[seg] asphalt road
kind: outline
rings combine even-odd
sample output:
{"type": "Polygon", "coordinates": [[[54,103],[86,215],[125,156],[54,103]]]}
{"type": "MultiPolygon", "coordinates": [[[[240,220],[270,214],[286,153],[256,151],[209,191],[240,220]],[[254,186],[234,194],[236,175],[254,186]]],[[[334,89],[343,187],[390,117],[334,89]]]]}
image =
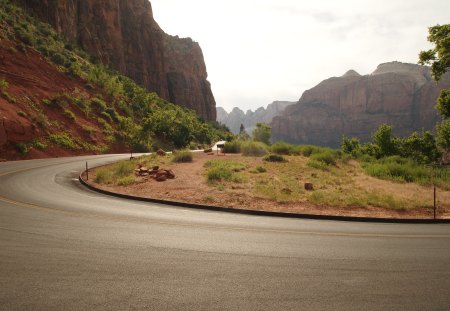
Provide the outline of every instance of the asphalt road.
{"type": "Polygon", "coordinates": [[[117,199],[86,190],[76,179],[88,160],[91,166],[125,157],[115,155],[0,163],[0,310],[450,310],[450,224],[379,224],[291,219],[231,214],[165,206],[117,199]]]}

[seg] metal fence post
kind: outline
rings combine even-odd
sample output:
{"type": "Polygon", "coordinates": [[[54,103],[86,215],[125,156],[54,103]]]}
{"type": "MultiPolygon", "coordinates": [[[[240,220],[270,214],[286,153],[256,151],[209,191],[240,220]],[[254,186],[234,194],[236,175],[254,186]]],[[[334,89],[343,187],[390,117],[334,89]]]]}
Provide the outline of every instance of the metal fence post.
{"type": "Polygon", "coordinates": [[[88,166],[88,162],[86,160],[86,180],[89,180],[88,166]]]}

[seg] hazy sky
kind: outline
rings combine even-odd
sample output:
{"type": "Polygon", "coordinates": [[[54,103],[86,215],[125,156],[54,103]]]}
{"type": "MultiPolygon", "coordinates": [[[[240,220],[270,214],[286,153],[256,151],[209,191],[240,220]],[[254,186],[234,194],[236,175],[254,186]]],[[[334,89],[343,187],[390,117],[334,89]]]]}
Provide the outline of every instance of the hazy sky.
{"type": "Polygon", "coordinates": [[[189,37],[201,44],[212,88],[217,104],[229,111],[236,106],[244,110],[265,106],[275,100],[297,101],[303,92],[329,77],[343,75],[348,69],[353,69],[364,75],[374,71],[377,65],[384,62],[397,61],[417,63],[419,51],[432,47],[427,41],[428,26],[450,23],[450,0],[317,0],[313,1],[287,0],[151,0],[155,19],[168,34],[189,37]]]}

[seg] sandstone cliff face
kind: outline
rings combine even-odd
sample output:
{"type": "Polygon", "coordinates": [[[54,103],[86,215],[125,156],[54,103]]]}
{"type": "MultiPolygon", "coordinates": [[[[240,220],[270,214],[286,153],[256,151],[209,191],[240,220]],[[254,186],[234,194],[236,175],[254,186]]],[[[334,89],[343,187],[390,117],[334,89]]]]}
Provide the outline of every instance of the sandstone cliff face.
{"type": "Polygon", "coordinates": [[[439,84],[432,80],[429,68],[417,65],[393,62],[379,65],[377,69],[371,75],[361,76],[353,71],[347,72],[344,76],[327,79],[315,87],[304,92],[298,103],[287,108],[282,116],[275,117],[272,122],[272,136],[274,140],[283,140],[294,143],[303,144],[312,144],[335,147],[340,146],[342,135],[357,137],[362,141],[369,141],[373,132],[383,123],[392,125],[394,134],[401,136],[408,136],[412,131],[433,130],[439,117],[434,108],[435,103],[441,89],[450,87],[450,75],[446,75],[439,84]]]}
{"type": "Polygon", "coordinates": [[[151,4],[148,0],[62,0],[58,1],[44,0],[40,1],[30,0],[14,0],[23,6],[33,11],[41,18],[52,25],[70,41],[75,42],[84,48],[104,63],[133,79],[151,91],[157,92],[162,98],[193,110],[206,120],[216,120],[215,102],[208,79],[202,52],[200,46],[190,39],[181,39],[167,35],[154,20],[151,4]]]}
{"type": "Polygon", "coordinates": [[[262,122],[268,124],[270,124],[275,116],[281,115],[284,110],[290,105],[296,104],[295,102],[281,101],[275,101],[267,106],[267,108],[261,107],[254,111],[248,110],[245,114],[240,108],[236,107],[228,114],[223,108],[219,107],[217,109],[217,121],[222,123],[226,125],[233,133],[238,134],[240,130],[240,125],[243,124],[248,134],[251,134],[256,125],[257,122],[262,122]]]}

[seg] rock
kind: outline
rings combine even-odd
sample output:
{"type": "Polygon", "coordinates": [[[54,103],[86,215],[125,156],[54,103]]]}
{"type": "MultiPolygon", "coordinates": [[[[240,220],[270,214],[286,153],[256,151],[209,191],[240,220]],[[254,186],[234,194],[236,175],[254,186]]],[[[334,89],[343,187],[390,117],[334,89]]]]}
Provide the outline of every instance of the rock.
{"type": "Polygon", "coordinates": [[[314,190],[313,184],[311,183],[305,183],[304,185],[304,189],[308,191],[310,191],[314,190]]]}
{"type": "Polygon", "coordinates": [[[205,149],[204,152],[205,153],[211,153],[213,151],[212,148],[207,148],[209,149],[205,149]]]}
{"type": "Polygon", "coordinates": [[[150,1],[136,0],[83,0],[61,0],[57,1],[13,0],[19,4],[32,11],[45,22],[50,24],[70,42],[75,42],[103,63],[113,68],[154,92],[164,99],[179,105],[192,109],[204,119],[208,121],[216,121],[215,100],[209,83],[207,79],[207,73],[201,48],[198,43],[189,38],[181,38],[166,34],[154,20],[150,1]]]}
{"type": "Polygon", "coordinates": [[[166,154],[166,152],[164,150],[160,149],[159,148],[156,152],[157,155],[161,156],[165,156],[166,154]]]}
{"type": "Polygon", "coordinates": [[[154,171],[158,171],[159,170],[159,166],[153,166],[152,169],[154,171]]]}
{"type": "Polygon", "coordinates": [[[158,175],[160,176],[156,176],[155,179],[156,181],[161,182],[165,181],[167,180],[167,176],[165,175],[158,175]]]}
{"type": "Polygon", "coordinates": [[[271,121],[273,141],[282,140],[297,144],[308,144],[335,147],[340,147],[342,135],[359,138],[363,142],[370,141],[372,133],[376,131],[380,125],[384,123],[393,125],[393,134],[399,136],[409,136],[413,131],[434,130],[435,124],[440,118],[434,108],[441,89],[450,87],[450,74],[444,75],[439,83],[431,79],[430,67],[394,62],[379,65],[377,69],[372,74],[363,76],[351,71],[340,77],[334,77],[323,81],[313,88],[304,92],[297,104],[288,106],[281,116],[276,117],[271,121]]]}
{"type": "Polygon", "coordinates": [[[175,175],[172,170],[164,170],[166,171],[166,175],[168,179],[174,179],[175,177],[175,175]]]}

